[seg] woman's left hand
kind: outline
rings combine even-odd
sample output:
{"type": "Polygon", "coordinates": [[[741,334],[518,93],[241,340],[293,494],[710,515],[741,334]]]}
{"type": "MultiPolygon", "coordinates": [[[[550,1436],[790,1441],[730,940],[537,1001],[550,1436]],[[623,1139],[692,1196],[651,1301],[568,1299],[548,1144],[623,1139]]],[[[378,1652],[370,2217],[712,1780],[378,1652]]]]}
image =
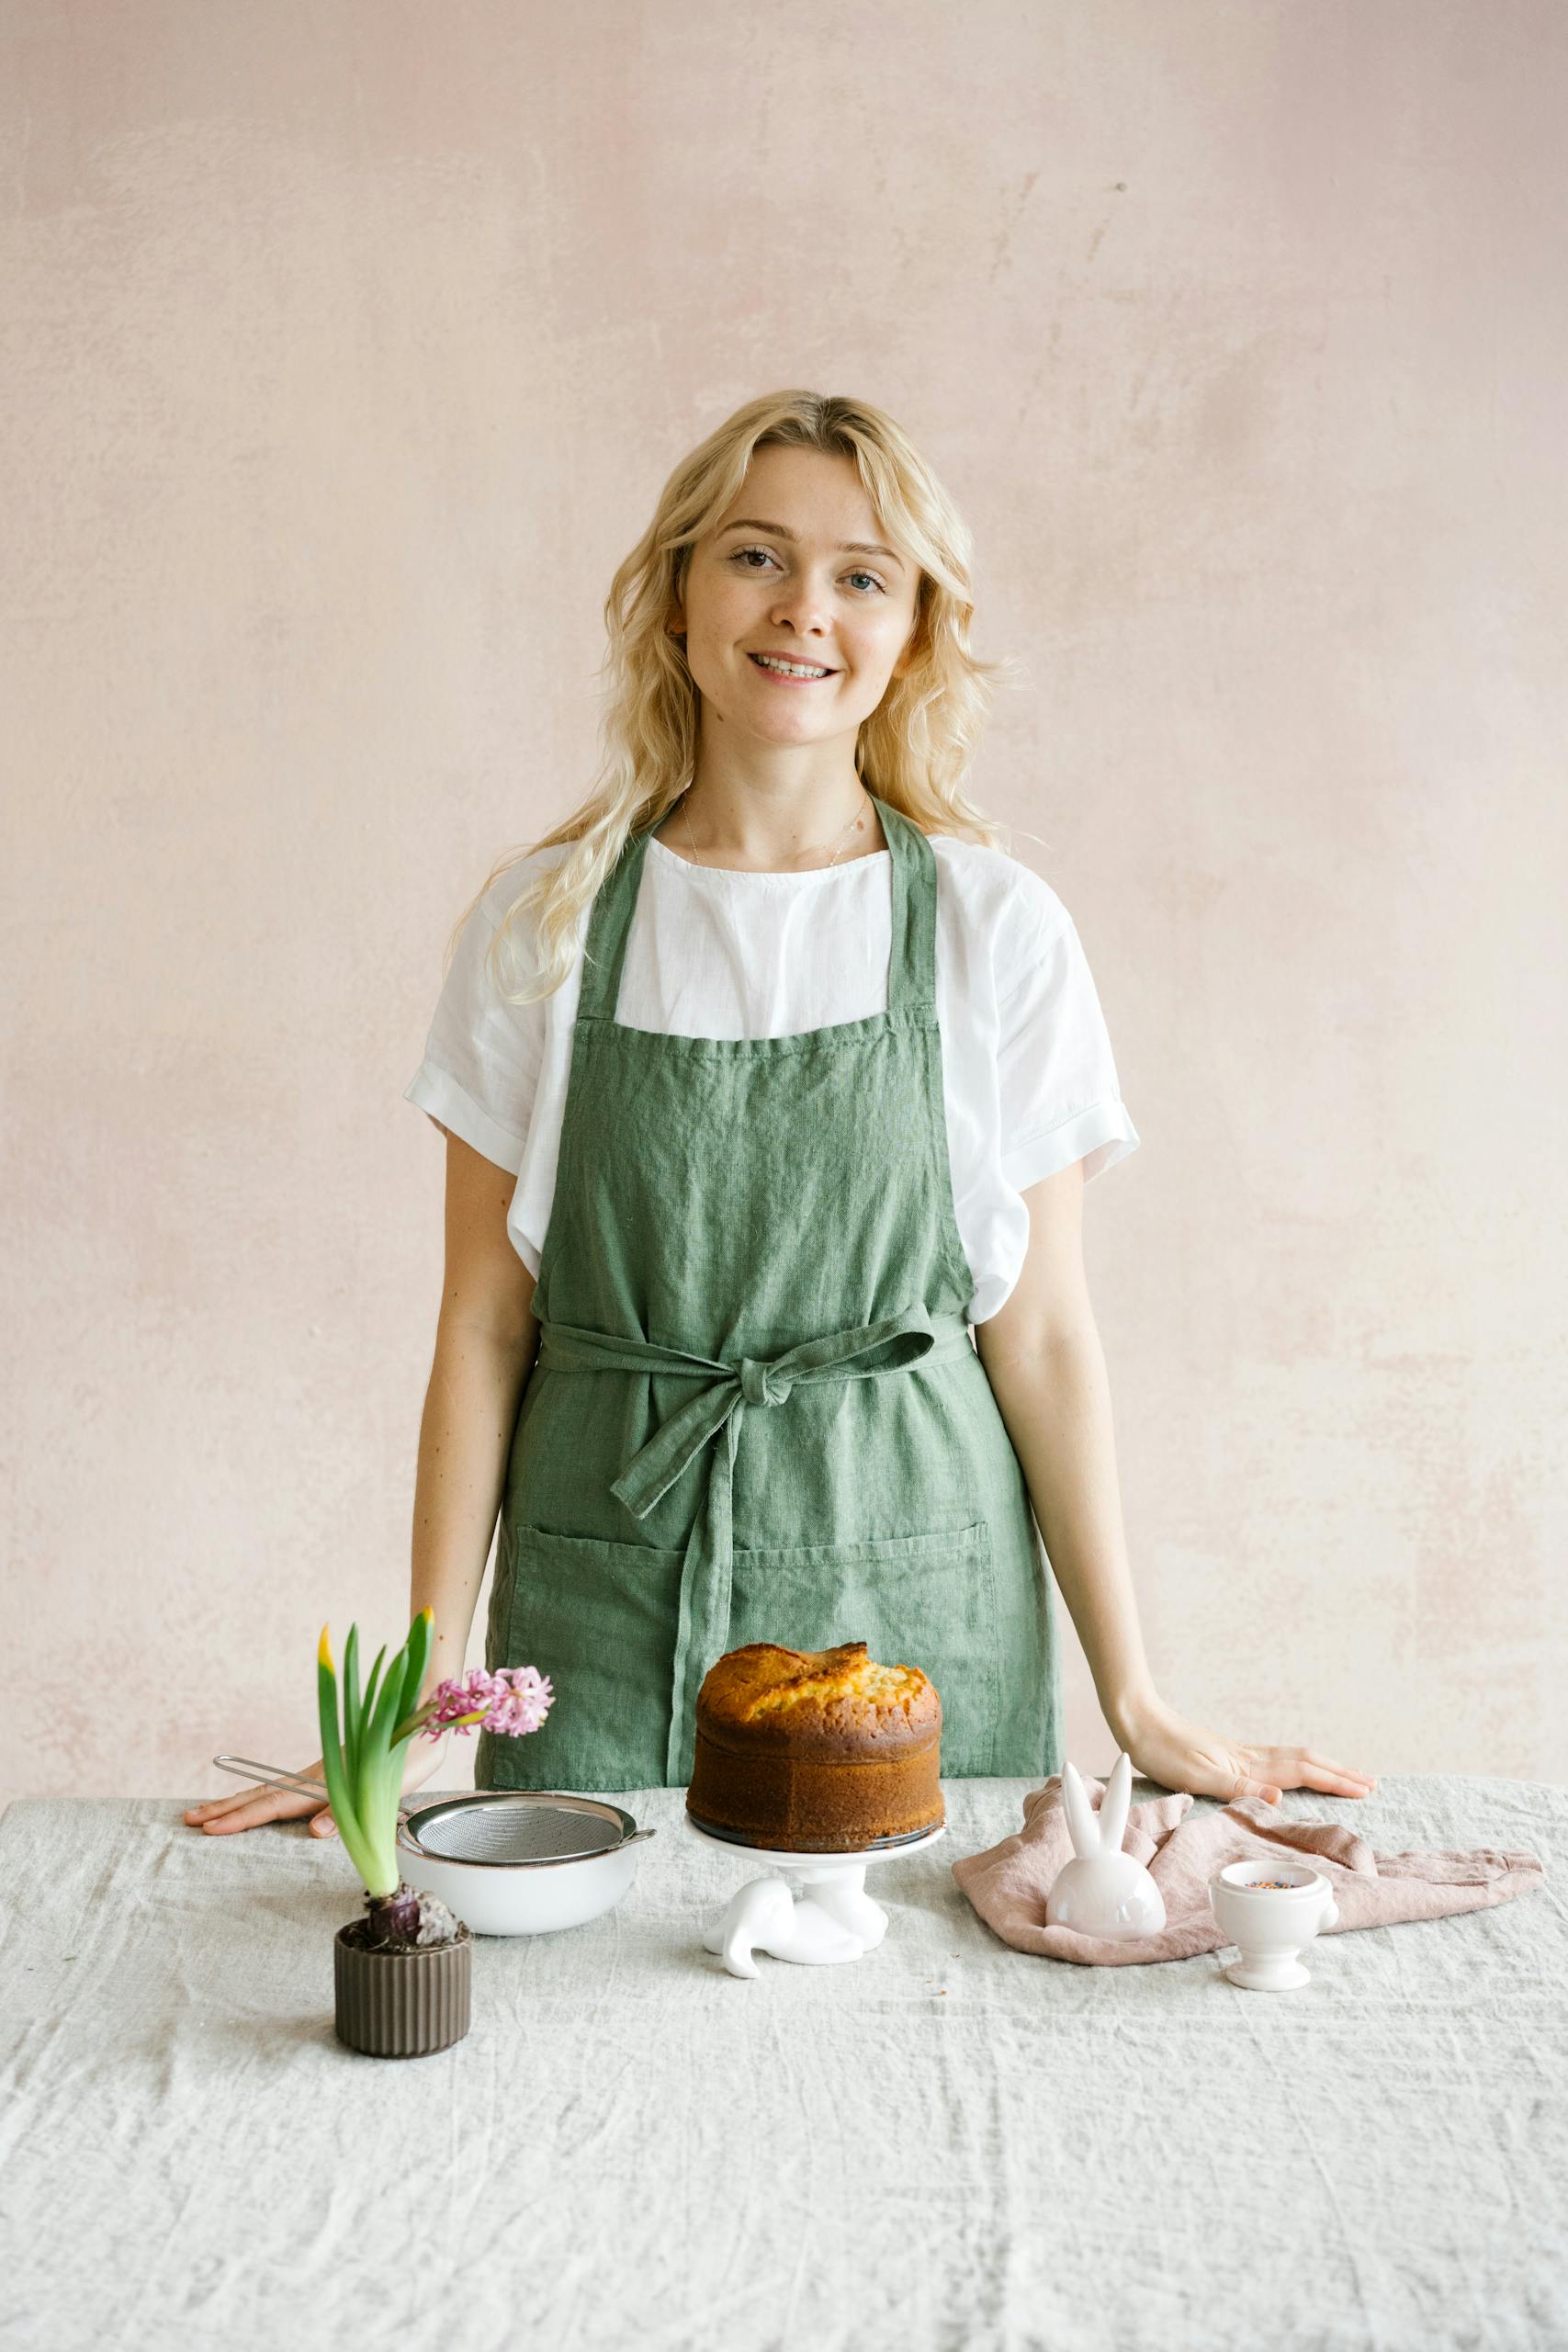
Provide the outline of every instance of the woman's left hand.
{"type": "Polygon", "coordinates": [[[1278,1804],[1285,1788],[1309,1788],[1341,1797],[1362,1798],[1377,1787],[1376,1777],[1334,1762],[1307,1748],[1237,1743],[1187,1719],[1156,1698],[1128,1712],[1113,1732],[1129,1755],[1134,1771],[1172,1791],[1216,1797],[1225,1802],[1250,1797],[1278,1804]]]}

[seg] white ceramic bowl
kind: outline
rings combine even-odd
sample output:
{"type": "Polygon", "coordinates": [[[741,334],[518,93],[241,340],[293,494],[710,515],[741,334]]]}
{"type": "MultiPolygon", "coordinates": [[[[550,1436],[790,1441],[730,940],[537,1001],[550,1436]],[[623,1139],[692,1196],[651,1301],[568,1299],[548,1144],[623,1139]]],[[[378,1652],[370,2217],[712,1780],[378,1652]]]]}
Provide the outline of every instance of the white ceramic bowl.
{"type": "Polygon", "coordinates": [[[409,1885],[439,1897],[477,1934],[505,1936],[554,1932],[579,1925],[606,1913],[626,1894],[635,1876],[641,1841],[656,1833],[637,1827],[633,1816],[605,1798],[479,1792],[410,1809],[398,1826],[398,1868],[409,1885]],[[593,1834],[611,1839],[597,1851],[563,1857],[545,1855],[521,1860],[468,1859],[431,1851],[421,1842],[420,1826],[450,1820],[468,1807],[486,1807],[494,1816],[510,1804],[520,1809],[552,1807],[587,1817],[593,1834]]]}

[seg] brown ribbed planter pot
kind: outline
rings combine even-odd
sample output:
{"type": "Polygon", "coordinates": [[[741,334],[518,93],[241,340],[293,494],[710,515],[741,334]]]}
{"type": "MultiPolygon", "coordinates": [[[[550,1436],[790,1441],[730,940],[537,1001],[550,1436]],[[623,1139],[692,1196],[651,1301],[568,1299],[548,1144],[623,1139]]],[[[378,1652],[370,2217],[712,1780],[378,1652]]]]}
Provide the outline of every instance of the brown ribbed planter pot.
{"type": "Polygon", "coordinates": [[[471,1937],[466,1924],[452,1944],[400,1950],[364,1950],[353,1939],[361,1923],[355,1921],[338,1931],[333,1942],[337,2037],[355,2051],[380,2057],[408,2057],[433,2053],[450,2046],[468,2032],[470,2022],[471,1937]]]}

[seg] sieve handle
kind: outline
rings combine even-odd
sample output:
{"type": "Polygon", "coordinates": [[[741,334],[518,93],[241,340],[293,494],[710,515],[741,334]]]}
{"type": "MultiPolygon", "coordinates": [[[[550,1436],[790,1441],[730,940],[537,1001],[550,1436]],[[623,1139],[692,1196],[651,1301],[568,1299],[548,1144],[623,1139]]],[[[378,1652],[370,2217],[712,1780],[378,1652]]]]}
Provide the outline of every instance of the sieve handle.
{"type": "MultiPolygon", "coordinates": [[[[329,1793],[323,1782],[275,1767],[259,1764],[252,1760],[223,1754],[213,1757],[214,1765],[240,1777],[268,1785],[329,1797],[329,1793]]],[[[620,1850],[631,1844],[657,1835],[655,1827],[645,1826],[633,1831],[619,1842],[621,1847],[605,1850],[620,1850]]],[[[410,1818],[411,1807],[400,1802],[397,1815],[400,1825],[410,1818]]],[[[481,1794],[497,1792],[477,1792],[481,1794]]]]}
{"type": "MultiPolygon", "coordinates": [[[[328,1801],[330,1793],[324,1783],[312,1778],[293,1773],[281,1768],[260,1764],[250,1759],[222,1754],[213,1757],[214,1765],[240,1777],[287,1790],[319,1795],[328,1801]]],[[[408,1807],[400,1802],[397,1817],[400,1822],[408,1817],[408,1807]]]]}

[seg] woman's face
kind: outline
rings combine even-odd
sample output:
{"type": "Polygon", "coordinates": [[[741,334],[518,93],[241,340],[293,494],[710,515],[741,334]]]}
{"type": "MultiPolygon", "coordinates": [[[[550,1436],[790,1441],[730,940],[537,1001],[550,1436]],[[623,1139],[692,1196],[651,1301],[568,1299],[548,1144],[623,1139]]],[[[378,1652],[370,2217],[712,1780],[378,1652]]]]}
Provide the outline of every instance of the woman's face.
{"type": "Polygon", "coordinates": [[[715,526],[694,545],[674,633],[685,636],[687,663],[707,707],[741,735],[776,745],[824,744],[846,736],[852,749],[860,726],[878,707],[892,678],[908,666],[919,575],[914,563],[894,551],[875,519],[851,459],[811,450],[771,447],[756,452],[739,493],[715,526]],[[784,677],[757,662],[765,653],[810,668],[810,680],[784,677]]]}

